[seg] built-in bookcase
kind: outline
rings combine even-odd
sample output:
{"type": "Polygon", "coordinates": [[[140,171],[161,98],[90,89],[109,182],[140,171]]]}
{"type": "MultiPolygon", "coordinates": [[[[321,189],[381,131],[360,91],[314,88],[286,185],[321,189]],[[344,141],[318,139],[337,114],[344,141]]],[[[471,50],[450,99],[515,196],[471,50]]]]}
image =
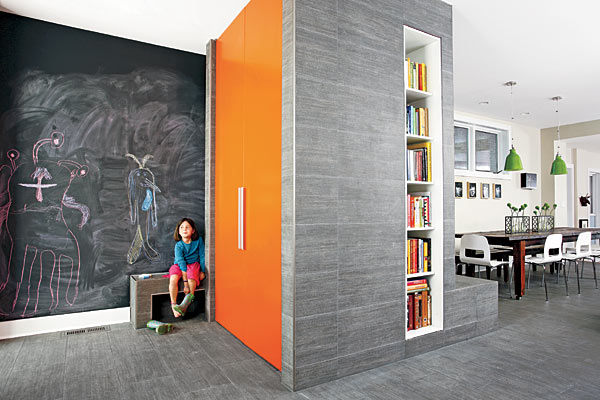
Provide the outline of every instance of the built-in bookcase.
{"type": "Polygon", "coordinates": [[[404,134],[406,138],[406,178],[407,215],[405,264],[407,311],[406,340],[443,329],[443,195],[441,65],[441,54],[440,39],[409,27],[404,26],[405,82],[405,125],[404,134]],[[423,313],[423,307],[427,307],[425,313],[428,323],[415,330],[415,315],[416,309],[423,313]],[[409,293],[408,286],[412,282],[421,282],[420,288],[409,293]],[[415,305],[414,296],[418,292],[421,298],[419,305],[415,305]],[[417,250],[417,257],[410,255],[417,250]],[[413,324],[409,324],[409,318],[413,318],[413,324]],[[430,295],[430,306],[427,302],[430,295]],[[422,282],[426,282],[425,289],[422,282]]]}

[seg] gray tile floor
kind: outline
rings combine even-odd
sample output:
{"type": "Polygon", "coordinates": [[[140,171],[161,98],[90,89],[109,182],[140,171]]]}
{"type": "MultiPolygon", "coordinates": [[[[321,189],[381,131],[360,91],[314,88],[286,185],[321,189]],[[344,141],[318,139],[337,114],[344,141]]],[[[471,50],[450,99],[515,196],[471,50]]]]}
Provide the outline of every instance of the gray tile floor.
{"type": "Polygon", "coordinates": [[[189,321],[179,323],[172,333],[160,337],[149,330],[134,330],[127,324],[112,326],[110,331],[67,336],[59,333],[0,341],[0,399],[305,399],[489,399],[508,398],[531,399],[600,399],[600,290],[595,290],[591,268],[586,266],[581,295],[577,295],[574,275],[570,281],[570,296],[566,298],[562,279],[557,285],[553,275],[548,281],[550,301],[546,302],[540,282],[541,272],[532,274],[531,288],[521,301],[509,300],[507,288],[502,282],[499,291],[500,328],[496,332],[376,369],[291,394],[280,385],[278,373],[239,342],[218,324],[189,321]]]}

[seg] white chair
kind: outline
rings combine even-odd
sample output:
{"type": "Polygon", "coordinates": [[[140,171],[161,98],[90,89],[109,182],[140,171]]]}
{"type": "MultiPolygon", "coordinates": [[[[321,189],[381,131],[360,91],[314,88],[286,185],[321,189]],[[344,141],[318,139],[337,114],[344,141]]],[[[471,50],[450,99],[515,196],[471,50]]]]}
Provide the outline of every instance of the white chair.
{"type": "MultiPolygon", "coordinates": [[[[562,249],[562,234],[551,234],[546,239],[544,246],[544,252],[543,256],[530,257],[525,259],[525,263],[529,264],[528,281],[529,284],[531,269],[531,264],[543,267],[543,273],[542,280],[545,289],[546,301],[548,301],[548,297],[547,286],[545,278],[545,270],[547,264],[558,263],[562,263],[563,258],[562,249]]],[[[567,296],[568,294],[567,279],[566,272],[564,272],[565,284],[567,288],[567,296]]]]}
{"type": "MultiPolygon", "coordinates": [[[[469,264],[479,266],[478,271],[478,277],[480,277],[481,270],[481,266],[492,269],[512,263],[509,261],[504,261],[492,260],[491,257],[490,247],[486,237],[479,235],[465,235],[461,237],[460,248],[460,262],[464,264],[469,264]]],[[[512,299],[512,295],[510,285],[510,278],[508,281],[509,294],[512,299]]]]}
{"type": "MultiPolygon", "coordinates": [[[[578,289],[578,294],[580,294],[580,278],[578,266],[578,261],[582,260],[582,274],[583,272],[583,264],[586,259],[590,260],[592,263],[596,288],[598,288],[597,284],[594,253],[591,247],[591,232],[583,232],[578,235],[574,251],[571,250],[563,255],[564,260],[569,261],[569,272],[567,272],[567,281],[570,270],[570,267],[573,262],[575,263],[578,289]]],[[[600,256],[599,252],[597,256],[600,256]]]]}

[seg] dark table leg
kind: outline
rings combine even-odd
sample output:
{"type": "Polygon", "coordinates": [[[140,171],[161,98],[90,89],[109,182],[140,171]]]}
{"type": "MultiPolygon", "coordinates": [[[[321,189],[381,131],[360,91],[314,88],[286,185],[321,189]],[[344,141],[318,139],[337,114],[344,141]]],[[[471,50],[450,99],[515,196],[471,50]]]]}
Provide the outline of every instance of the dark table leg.
{"type": "Polygon", "coordinates": [[[514,242],[513,249],[514,275],[514,291],[517,301],[524,295],[525,285],[525,265],[524,261],[525,255],[525,241],[514,242]]]}

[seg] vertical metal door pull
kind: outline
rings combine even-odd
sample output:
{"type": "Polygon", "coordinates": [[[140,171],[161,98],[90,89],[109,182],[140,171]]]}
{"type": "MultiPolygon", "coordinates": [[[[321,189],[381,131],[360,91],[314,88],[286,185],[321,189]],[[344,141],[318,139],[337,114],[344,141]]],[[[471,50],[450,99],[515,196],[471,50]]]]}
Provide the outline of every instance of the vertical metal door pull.
{"type": "Polygon", "coordinates": [[[244,235],[245,227],[245,187],[238,187],[238,249],[245,250],[245,239],[244,235]]]}

